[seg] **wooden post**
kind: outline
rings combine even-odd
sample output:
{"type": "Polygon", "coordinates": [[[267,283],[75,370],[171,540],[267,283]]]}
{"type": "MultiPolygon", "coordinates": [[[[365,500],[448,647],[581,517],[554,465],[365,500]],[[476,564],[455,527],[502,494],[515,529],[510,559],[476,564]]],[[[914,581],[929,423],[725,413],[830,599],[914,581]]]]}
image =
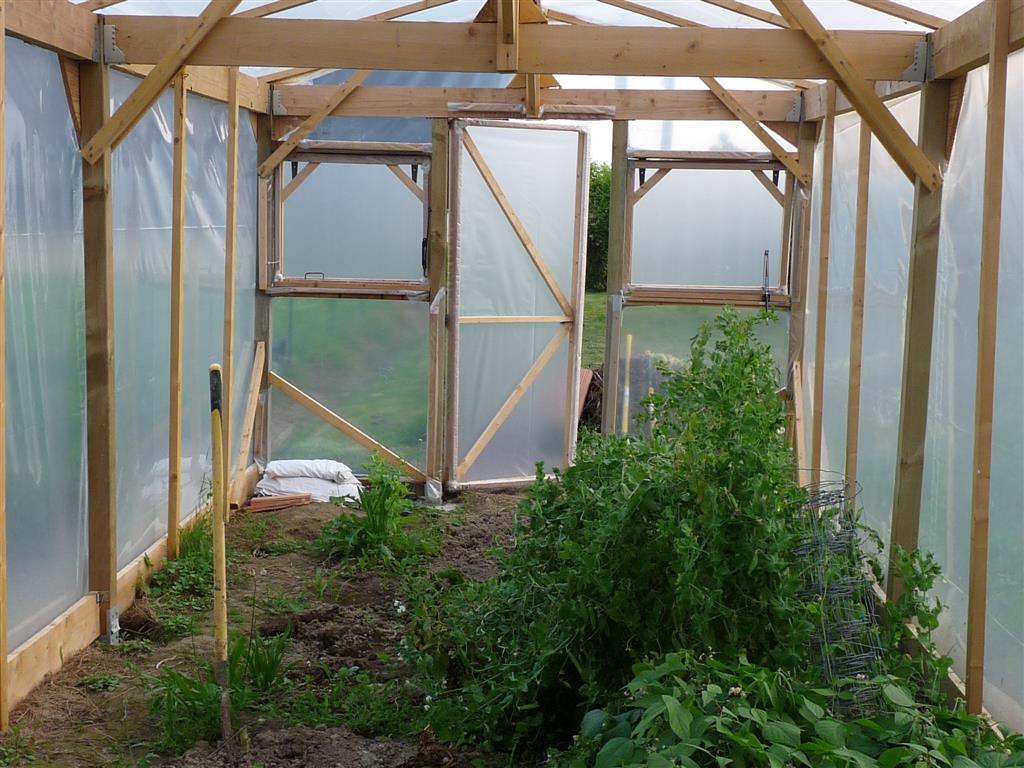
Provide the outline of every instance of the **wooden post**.
{"type": "Polygon", "coordinates": [[[627,155],[628,143],[628,121],[616,120],[613,124],[613,137],[612,154],[607,275],[607,306],[603,401],[602,406],[602,434],[614,434],[617,429],[618,407],[618,381],[620,362],[619,349],[622,314],[622,293],[625,277],[624,253],[626,248],[627,214],[627,197],[630,187],[627,155]]]}
{"type": "Polygon", "coordinates": [[[779,287],[784,291],[789,292],[791,259],[793,236],[794,209],[796,205],[795,188],[795,177],[791,174],[786,174],[785,187],[783,198],[783,210],[782,239],[780,248],[779,271],[779,287]]]}
{"type": "Polygon", "coordinates": [[[6,291],[4,245],[5,221],[5,148],[4,139],[5,42],[6,19],[4,0],[0,0],[0,731],[7,732],[9,723],[8,670],[8,608],[6,510],[6,350],[5,295],[6,291]]]}
{"type": "Polygon", "coordinates": [[[992,16],[989,65],[989,85],[984,172],[977,358],[974,433],[970,568],[968,599],[966,665],[967,709],[976,714],[982,712],[983,696],[991,468],[996,348],[996,333],[1002,199],[1008,52],[1009,48],[1010,0],[991,0],[992,16]]]}
{"type": "Polygon", "coordinates": [[[570,300],[573,309],[571,330],[568,336],[567,402],[564,429],[564,460],[566,468],[574,461],[578,431],[581,376],[582,333],[584,320],[583,301],[585,286],[585,267],[589,197],[589,145],[587,132],[579,132],[577,148],[576,196],[573,233],[572,282],[570,300]]]}
{"type": "Polygon", "coordinates": [[[824,149],[822,183],[818,265],[817,305],[812,417],[811,482],[817,484],[820,480],[823,432],[823,402],[828,279],[834,155],[834,136],[836,105],[836,87],[834,82],[830,82],[828,87],[824,131],[824,149]]]}
{"type": "Polygon", "coordinates": [[[856,491],[859,436],[859,421],[863,340],[868,207],[871,145],[871,131],[866,123],[862,122],[860,128],[856,206],[855,240],[850,339],[846,445],[845,472],[847,486],[852,494],[856,491]]]}
{"type": "Polygon", "coordinates": [[[224,281],[224,305],[222,369],[223,452],[225,459],[225,487],[230,488],[233,482],[231,456],[232,458],[234,345],[235,285],[235,268],[237,244],[237,200],[239,125],[238,81],[239,73],[238,68],[229,68],[228,73],[228,122],[227,126],[225,258],[224,281]]]}
{"type": "MultiPolygon", "coordinates": [[[[900,406],[893,502],[890,527],[890,554],[899,546],[908,551],[917,549],[924,463],[925,437],[929,395],[935,293],[938,258],[942,190],[933,192],[918,181],[915,188],[911,245],[908,268],[907,302],[904,335],[900,406]]],[[[922,85],[918,139],[922,149],[936,164],[942,160],[945,150],[950,94],[950,80],[934,80],[922,85]]],[[[902,585],[894,577],[891,558],[887,581],[887,598],[894,601],[902,592],[902,585]]]]}
{"type": "MultiPolygon", "coordinates": [[[[280,174],[271,177],[257,179],[258,189],[258,288],[255,301],[255,320],[254,335],[257,342],[264,342],[263,370],[253,372],[260,380],[260,394],[254,430],[253,454],[264,462],[270,460],[271,449],[270,432],[270,388],[269,373],[271,369],[272,347],[271,298],[266,289],[273,276],[268,274],[271,260],[276,259],[280,202],[275,194],[275,180],[280,174]]],[[[257,115],[257,155],[260,162],[269,156],[273,149],[271,115],[257,115]]]]}
{"type": "MultiPolygon", "coordinates": [[[[792,250],[789,282],[788,286],[791,302],[789,345],[789,377],[794,377],[794,366],[803,361],[805,340],[807,284],[809,273],[808,269],[811,223],[811,206],[812,186],[796,182],[794,190],[792,250]]],[[[814,122],[805,121],[800,123],[797,143],[801,163],[811,168],[813,164],[818,125],[814,122]]],[[[797,403],[794,396],[793,401],[794,408],[797,403]]],[[[791,391],[796,392],[791,383],[791,391]]]]}
{"type": "Polygon", "coordinates": [[[429,321],[429,344],[427,464],[426,476],[439,482],[443,481],[445,432],[445,358],[446,340],[444,295],[438,296],[444,287],[447,279],[448,244],[449,127],[446,119],[434,119],[432,123],[432,152],[429,181],[428,242],[428,277],[431,306],[429,321]]]}
{"type": "Polygon", "coordinates": [[[181,462],[183,338],[184,326],[184,263],[186,160],[186,74],[182,70],[173,81],[174,96],[171,243],[170,322],[168,428],[167,559],[172,560],[178,556],[178,531],[180,519],[181,487],[181,462]]]}
{"type": "MultiPolygon", "coordinates": [[[[114,355],[114,288],[111,185],[111,152],[108,148],[93,164],[83,160],[83,236],[86,340],[88,521],[89,529],[89,589],[97,593],[100,605],[100,632],[112,641],[117,638],[117,572],[118,568],[115,376],[114,355]]],[[[83,141],[95,135],[109,115],[109,72],[104,63],[81,62],[80,79],[83,141]]]]}

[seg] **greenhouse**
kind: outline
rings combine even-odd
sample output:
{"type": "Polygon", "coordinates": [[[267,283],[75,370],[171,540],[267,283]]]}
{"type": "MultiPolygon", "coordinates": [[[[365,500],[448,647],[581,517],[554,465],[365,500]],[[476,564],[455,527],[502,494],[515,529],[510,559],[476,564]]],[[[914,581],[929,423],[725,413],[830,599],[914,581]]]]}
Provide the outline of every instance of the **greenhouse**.
{"type": "Polygon", "coordinates": [[[1024,766],[1024,657],[1024,0],[0,0],[4,20],[0,288],[0,730],[0,766],[41,757],[63,765],[141,765],[187,752],[188,765],[336,765],[770,766],[1024,766]],[[80,754],[46,744],[77,741],[59,722],[91,717],[80,754]],[[110,737],[113,711],[132,727],[110,737]]]}

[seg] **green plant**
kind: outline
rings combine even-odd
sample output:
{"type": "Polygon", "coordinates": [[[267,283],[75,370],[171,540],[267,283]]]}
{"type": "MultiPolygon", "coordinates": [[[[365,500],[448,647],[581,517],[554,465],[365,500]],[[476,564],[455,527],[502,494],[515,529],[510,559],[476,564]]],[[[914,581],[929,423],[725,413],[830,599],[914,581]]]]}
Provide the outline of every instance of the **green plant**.
{"type": "Polygon", "coordinates": [[[659,664],[639,664],[624,694],[614,698],[609,709],[592,710],[584,716],[578,741],[570,752],[552,754],[552,765],[568,768],[628,766],[632,768],[739,766],[784,766],[882,768],[901,766],[1009,767],[1024,765],[1024,738],[1000,739],[981,719],[967,714],[964,710],[922,706],[893,678],[884,677],[871,681],[844,680],[831,690],[786,672],[751,664],[744,658],[726,662],[711,658],[696,658],[690,652],[667,655],[659,664]],[[877,715],[845,723],[828,711],[831,698],[852,697],[862,685],[880,685],[886,707],[877,715]]]}
{"type": "Polygon", "coordinates": [[[204,610],[209,606],[213,589],[213,555],[212,522],[207,514],[181,533],[179,555],[177,559],[165,562],[163,569],[154,573],[151,582],[151,593],[155,599],[182,609],[195,610],[204,610]]]}
{"type": "Polygon", "coordinates": [[[375,455],[367,466],[368,484],[361,492],[359,502],[362,515],[345,512],[325,524],[317,543],[318,548],[330,559],[358,558],[361,564],[379,563],[394,564],[406,558],[421,556],[436,551],[438,540],[437,533],[428,527],[413,528],[411,518],[402,518],[412,510],[411,494],[396,469],[375,455]]]}
{"type": "Polygon", "coordinates": [[[14,724],[7,733],[0,736],[0,766],[17,766],[34,761],[33,747],[32,742],[21,734],[21,727],[14,724]]]}
{"type": "Polygon", "coordinates": [[[95,692],[110,691],[117,689],[122,681],[118,675],[108,672],[102,672],[89,675],[81,679],[76,685],[95,692]]]}
{"type": "Polygon", "coordinates": [[[804,532],[798,509],[804,497],[794,480],[791,455],[783,437],[784,413],[776,394],[777,374],[769,351],[752,333],[756,318],[742,319],[728,309],[694,338],[691,363],[680,371],[665,371],[665,391],[649,400],[657,420],[643,437],[585,437],[578,447],[576,465],[546,481],[541,471],[520,508],[515,549],[500,559],[501,575],[485,582],[449,586],[425,582],[409,596],[412,620],[404,655],[436,678],[449,680],[446,697],[465,712],[462,735],[485,736],[507,747],[570,727],[575,712],[626,684],[634,660],[681,647],[745,655],[761,663],[803,664],[811,628],[809,611],[799,595],[802,579],[789,554],[804,532]]]}
{"type": "Polygon", "coordinates": [[[610,165],[603,163],[591,163],[589,173],[590,175],[588,213],[586,275],[585,279],[586,289],[593,291],[602,291],[606,290],[609,228],[609,214],[611,171],[610,165]]]}

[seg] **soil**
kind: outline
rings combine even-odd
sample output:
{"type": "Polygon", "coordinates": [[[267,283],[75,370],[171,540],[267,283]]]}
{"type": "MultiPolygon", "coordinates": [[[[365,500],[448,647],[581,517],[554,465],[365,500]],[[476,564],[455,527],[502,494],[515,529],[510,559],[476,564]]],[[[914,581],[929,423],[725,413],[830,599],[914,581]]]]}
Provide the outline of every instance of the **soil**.
{"type": "MultiPolygon", "coordinates": [[[[291,630],[287,661],[297,670],[357,668],[383,678],[404,673],[394,665],[404,625],[395,604],[402,599],[398,580],[376,572],[343,573],[323,559],[312,545],[324,524],[339,511],[331,504],[314,504],[273,513],[236,512],[228,526],[229,572],[229,617],[236,630],[273,634],[291,630]]],[[[199,743],[179,758],[151,752],[158,726],[146,709],[147,681],[167,668],[192,669],[197,655],[209,659],[212,649],[212,627],[204,614],[193,636],[174,639],[144,595],[121,619],[124,638],[136,639],[117,648],[95,644],[70,660],[38,688],[11,714],[14,735],[0,742],[0,765],[125,768],[132,766],[175,766],[195,768],[227,764],[221,746],[199,743]]],[[[429,730],[409,741],[376,738],[341,727],[287,727],[281,723],[257,721],[249,724],[249,744],[239,765],[260,767],[315,766],[346,768],[464,768],[493,762],[493,758],[470,748],[451,748],[437,742],[429,730]]],[[[495,573],[494,547],[508,547],[518,495],[468,493],[459,497],[457,510],[446,519],[441,554],[425,564],[429,573],[457,569],[468,579],[481,580],[495,573]]]]}

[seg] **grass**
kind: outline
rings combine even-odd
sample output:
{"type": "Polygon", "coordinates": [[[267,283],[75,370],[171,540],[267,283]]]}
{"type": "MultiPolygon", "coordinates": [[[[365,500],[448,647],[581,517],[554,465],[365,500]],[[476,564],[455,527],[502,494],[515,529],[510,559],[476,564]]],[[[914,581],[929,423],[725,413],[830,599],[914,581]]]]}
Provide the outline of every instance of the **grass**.
{"type": "Polygon", "coordinates": [[[605,292],[588,291],[585,295],[584,312],[584,321],[582,347],[582,366],[590,369],[604,365],[607,301],[605,292]]]}

